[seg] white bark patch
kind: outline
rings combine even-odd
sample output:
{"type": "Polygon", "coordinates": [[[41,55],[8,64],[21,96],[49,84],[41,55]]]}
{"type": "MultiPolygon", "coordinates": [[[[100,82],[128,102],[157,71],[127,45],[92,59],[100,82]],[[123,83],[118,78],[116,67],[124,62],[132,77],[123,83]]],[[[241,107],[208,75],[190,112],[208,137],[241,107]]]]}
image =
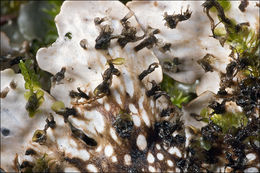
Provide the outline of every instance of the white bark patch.
{"type": "MultiPolygon", "coordinates": [[[[101,113],[95,110],[89,112],[85,112],[85,118],[90,120],[90,122],[84,125],[86,128],[88,130],[95,134],[96,134],[96,129],[97,131],[97,132],[102,133],[104,130],[105,124],[103,116],[101,113]]],[[[77,121],[79,121],[78,119],[77,121]]],[[[76,122],[75,124],[77,124],[76,122]]]]}
{"type": "Polygon", "coordinates": [[[102,146],[101,145],[94,151],[99,152],[102,150],[102,146]]]}
{"type": "Polygon", "coordinates": [[[154,112],[154,108],[153,110],[154,106],[154,102],[151,98],[150,103],[150,107],[152,108],[151,112],[152,111],[153,114],[154,112]]]}
{"type": "Polygon", "coordinates": [[[114,151],[111,145],[108,145],[106,146],[104,151],[106,156],[109,157],[113,154],[114,151]]]}
{"type": "Polygon", "coordinates": [[[119,93],[117,90],[113,89],[112,92],[115,98],[117,103],[120,105],[122,105],[122,101],[119,93]]]}
{"type": "Polygon", "coordinates": [[[218,91],[220,86],[220,75],[219,77],[218,72],[214,71],[215,72],[209,72],[205,73],[201,79],[200,78],[200,83],[197,85],[196,90],[197,95],[199,95],[206,91],[210,91],[216,94],[217,94],[218,91]]]}
{"type": "Polygon", "coordinates": [[[139,135],[138,136],[136,142],[137,145],[140,150],[144,150],[147,146],[147,142],[145,136],[141,134],[139,135]]]}
{"type": "Polygon", "coordinates": [[[133,115],[132,118],[135,126],[140,127],[141,123],[141,122],[140,118],[136,115],[133,115]]]}
{"type": "Polygon", "coordinates": [[[82,149],[80,151],[79,149],[79,154],[80,152],[79,156],[82,160],[86,161],[89,160],[90,156],[90,155],[86,150],[82,149]]]}
{"type": "Polygon", "coordinates": [[[163,160],[164,158],[163,154],[161,153],[157,153],[157,157],[159,160],[163,160]]]}
{"type": "Polygon", "coordinates": [[[171,160],[167,160],[167,162],[168,166],[173,167],[173,162],[171,160]]]}
{"type": "Polygon", "coordinates": [[[154,167],[153,166],[149,166],[148,168],[150,172],[155,172],[156,171],[154,167]]]}
{"type": "Polygon", "coordinates": [[[73,172],[79,172],[79,170],[75,167],[66,167],[64,170],[64,172],[70,173],[73,172]]]}
{"type": "Polygon", "coordinates": [[[181,153],[179,149],[176,147],[171,147],[168,151],[170,154],[174,154],[179,157],[181,157],[181,153]]]}
{"type": "Polygon", "coordinates": [[[145,110],[143,110],[142,113],[142,118],[145,123],[149,128],[150,126],[150,121],[148,116],[145,110]]]}
{"type": "Polygon", "coordinates": [[[112,158],[111,159],[113,163],[117,162],[117,157],[116,156],[112,156],[112,158]]]}
{"type": "Polygon", "coordinates": [[[69,145],[71,140],[67,137],[62,137],[64,138],[58,138],[57,142],[59,145],[60,150],[66,151],[65,152],[65,154],[68,154],[72,156],[72,157],[76,157],[80,158],[85,161],[89,159],[90,157],[89,153],[85,150],[81,149],[83,150],[78,150],[77,148],[70,145],[69,145]]]}
{"type": "Polygon", "coordinates": [[[98,171],[95,165],[91,164],[89,164],[88,163],[87,168],[90,172],[98,172],[98,171]]]}
{"type": "MultiPolygon", "coordinates": [[[[138,101],[139,109],[139,110],[143,110],[143,106],[144,96],[141,96],[138,101]]],[[[145,91],[144,92],[145,94],[145,91]]]]}
{"type": "Polygon", "coordinates": [[[248,168],[243,171],[246,173],[254,173],[259,172],[258,168],[254,167],[250,167],[252,168],[248,168]]]}
{"type": "Polygon", "coordinates": [[[104,106],[107,111],[110,111],[110,105],[107,103],[105,103],[104,106]]]}
{"type": "Polygon", "coordinates": [[[110,128],[110,134],[113,139],[117,142],[118,140],[115,130],[112,128],[110,128]]]}
{"type": "Polygon", "coordinates": [[[127,69],[122,69],[122,73],[124,73],[123,78],[124,81],[126,86],[126,92],[131,96],[129,97],[133,97],[134,93],[134,86],[133,81],[129,75],[131,75],[125,70],[127,69]]]}
{"type": "Polygon", "coordinates": [[[180,169],[179,168],[175,168],[175,172],[178,173],[180,172],[180,169]]]}
{"type": "Polygon", "coordinates": [[[125,154],[127,155],[124,155],[124,163],[127,165],[131,165],[131,156],[129,154],[125,154]]]}
{"type": "Polygon", "coordinates": [[[129,104],[129,108],[132,113],[137,114],[138,112],[136,108],[133,104],[129,104]]]}
{"type": "Polygon", "coordinates": [[[149,152],[147,156],[147,161],[150,163],[154,163],[155,159],[153,155],[149,152]]]}
{"type": "Polygon", "coordinates": [[[252,153],[250,153],[246,155],[246,157],[248,160],[248,162],[252,161],[256,159],[256,155],[252,153]]]}

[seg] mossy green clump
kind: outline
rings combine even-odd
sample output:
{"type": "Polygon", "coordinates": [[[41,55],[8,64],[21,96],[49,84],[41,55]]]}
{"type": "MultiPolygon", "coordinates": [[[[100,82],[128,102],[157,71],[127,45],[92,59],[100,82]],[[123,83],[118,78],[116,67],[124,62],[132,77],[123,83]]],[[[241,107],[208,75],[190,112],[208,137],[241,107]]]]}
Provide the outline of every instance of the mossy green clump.
{"type": "Polygon", "coordinates": [[[211,21],[213,37],[219,40],[220,43],[223,47],[225,43],[231,46],[232,50],[239,55],[238,60],[245,57],[248,61],[245,67],[241,70],[246,76],[251,75],[255,77],[260,76],[260,64],[259,55],[260,51],[259,49],[260,45],[259,36],[259,32],[249,27],[249,23],[239,23],[233,19],[229,18],[224,12],[228,10],[228,6],[230,6],[230,2],[217,0],[203,4],[207,10],[208,17],[210,16],[208,10],[212,11],[216,10],[219,20],[225,27],[217,27],[212,18],[211,21]]]}
{"type": "Polygon", "coordinates": [[[180,108],[181,108],[183,104],[187,103],[193,99],[195,98],[196,94],[192,92],[191,92],[187,90],[192,90],[193,86],[194,85],[188,85],[182,84],[176,81],[170,77],[168,75],[164,74],[162,83],[161,84],[161,88],[162,90],[167,92],[169,95],[172,103],[180,108]]]}
{"type": "MultiPolygon", "coordinates": [[[[231,4],[229,0],[217,0],[219,3],[223,8],[225,12],[229,11],[231,7],[231,4]]],[[[212,12],[217,12],[216,8],[215,7],[211,8],[210,12],[211,11],[212,12]]]]}
{"type": "Polygon", "coordinates": [[[65,110],[65,104],[61,101],[57,101],[53,103],[51,107],[51,109],[55,112],[60,112],[64,110],[65,110]]]}
{"type": "Polygon", "coordinates": [[[63,2],[63,0],[58,0],[54,1],[52,0],[48,0],[48,2],[52,7],[50,9],[46,9],[43,11],[50,15],[50,19],[47,20],[47,22],[49,26],[49,28],[45,38],[44,37],[44,42],[47,46],[48,45],[54,42],[58,37],[58,35],[54,19],[59,12],[60,12],[60,8],[63,2]]]}
{"type": "Polygon", "coordinates": [[[4,15],[16,13],[18,12],[21,4],[28,2],[29,1],[23,0],[18,0],[20,1],[14,0],[10,0],[6,1],[5,0],[1,1],[1,11],[0,9],[1,15],[4,15]]]}
{"type": "Polygon", "coordinates": [[[49,166],[48,162],[49,164],[50,159],[48,159],[48,155],[46,154],[44,154],[43,157],[40,158],[36,160],[34,167],[32,168],[32,172],[49,172],[49,166]]]}
{"type": "Polygon", "coordinates": [[[27,112],[28,110],[29,116],[29,117],[33,117],[38,111],[38,109],[40,106],[44,101],[44,93],[42,89],[41,88],[39,81],[40,76],[36,74],[34,70],[32,61],[29,59],[28,59],[24,62],[21,60],[19,64],[19,67],[24,78],[25,82],[25,89],[30,90],[25,92],[24,96],[28,102],[27,101],[26,107],[27,112]]]}
{"type": "Polygon", "coordinates": [[[208,122],[209,122],[209,118],[215,124],[222,128],[223,133],[227,133],[229,129],[242,127],[246,126],[248,121],[247,117],[243,113],[239,112],[235,113],[227,112],[223,114],[215,114],[211,115],[211,114],[213,111],[214,110],[207,108],[203,108],[205,109],[202,109],[200,114],[203,119],[203,121],[208,122]]]}

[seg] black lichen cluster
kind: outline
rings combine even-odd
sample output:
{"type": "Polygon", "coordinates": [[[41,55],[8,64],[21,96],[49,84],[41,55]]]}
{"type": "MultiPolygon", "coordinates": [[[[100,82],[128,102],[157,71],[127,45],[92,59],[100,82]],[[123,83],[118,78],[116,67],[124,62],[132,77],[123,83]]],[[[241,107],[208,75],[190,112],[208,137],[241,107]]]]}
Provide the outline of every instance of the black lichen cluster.
{"type": "Polygon", "coordinates": [[[94,95],[98,98],[100,98],[106,95],[109,95],[110,93],[110,87],[112,83],[112,79],[113,75],[120,76],[120,71],[116,68],[114,66],[112,62],[108,62],[109,66],[109,68],[105,70],[104,74],[102,75],[103,79],[103,82],[97,86],[94,90],[94,95]]]}
{"type": "Polygon", "coordinates": [[[260,110],[260,77],[250,77],[249,75],[249,77],[242,80],[239,84],[237,88],[237,95],[235,95],[236,104],[242,107],[247,116],[255,113],[260,110]]]}
{"type": "Polygon", "coordinates": [[[165,145],[168,146],[176,145],[180,145],[186,142],[186,137],[185,136],[177,135],[175,137],[172,135],[175,131],[179,131],[183,129],[183,123],[180,121],[172,122],[164,120],[165,121],[160,122],[156,122],[154,126],[154,131],[156,135],[156,138],[160,141],[165,145]]]}
{"type": "Polygon", "coordinates": [[[129,12],[121,21],[121,23],[123,27],[120,38],[118,40],[119,45],[123,48],[124,48],[127,43],[131,42],[135,42],[140,40],[144,38],[145,35],[138,37],[140,36],[136,36],[137,32],[136,28],[131,26],[129,21],[127,21],[131,16],[132,18],[133,13],[131,12],[129,12]]]}
{"type": "Polygon", "coordinates": [[[151,64],[150,64],[147,70],[145,70],[140,74],[139,74],[138,78],[140,81],[144,79],[143,78],[147,76],[148,74],[152,73],[155,69],[159,67],[159,64],[157,63],[153,63],[151,64]]]}
{"type": "Polygon", "coordinates": [[[130,116],[127,112],[121,111],[117,117],[116,118],[115,123],[114,121],[113,125],[116,130],[116,131],[120,137],[125,138],[130,138],[131,134],[133,130],[134,126],[133,120],[131,118],[131,114],[130,116]]]}
{"type": "MultiPolygon", "coordinates": [[[[181,160],[179,166],[183,171],[185,167],[189,171],[195,172],[208,171],[214,171],[212,165],[223,165],[227,168],[231,169],[231,172],[243,172],[246,168],[255,167],[259,159],[259,144],[260,125],[259,113],[260,101],[260,80],[259,61],[259,55],[256,54],[259,45],[259,37],[256,36],[255,44],[256,48],[252,47],[246,50],[230,47],[232,51],[230,55],[232,61],[226,66],[226,73],[222,74],[221,77],[220,87],[217,96],[218,101],[214,101],[209,104],[207,108],[213,111],[208,114],[208,124],[197,131],[193,138],[189,147],[195,154],[190,154],[186,161],[181,160]],[[227,116],[227,111],[226,107],[228,102],[232,102],[241,107],[243,112],[244,123],[238,126],[234,126],[230,129],[224,130],[223,127],[216,124],[216,119],[212,116],[216,115],[227,116]],[[249,153],[255,153],[256,159],[252,162],[248,162],[246,155],[249,153]],[[191,160],[195,160],[194,166],[191,170],[187,161],[188,159],[192,164],[191,160]],[[202,165],[209,164],[211,165],[206,168],[202,165]]],[[[240,32],[243,34],[243,26],[234,22],[225,15],[223,8],[217,0],[207,0],[203,5],[208,16],[211,22],[213,37],[219,40],[222,40],[215,33],[215,25],[213,20],[209,14],[209,10],[214,7],[217,11],[217,14],[221,21],[225,26],[227,34],[224,38],[224,42],[219,42],[223,45],[232,35],[240,32]]],[[[206,62],[201,64],[206,72],[212,70],[209,62],[209,66],[206,62]]],[[[236,44],[239,45],[244,44],[237,41],[236,44]]],[[[233,122],[229,119],[225,119],[230,123],[233,122]]]]}
{"type": "Polygon", "coordinates": [[[164,14],[164,20],[166,21],[165,25],[171,29],[177,28],[176,27],[179,22],[181,22],[187,20],[191,17],[192,12],[187,8],[187,9],[182,15],[182,11],[181,14],[178,14],[168,15],[166,11],[164,14]]]}
{"type": "MultiPolygon", "coordinates": [[[[134,48],[135,51],[137,52],[146,47],[146,48],[151,49],[158,41],[158,40],[154,35],[159,33],[161,31],[158,29],[156,29],[152,31],[147,38],[146,38],[140,43],[136,46],[134,48]]],[[[149,29],[151,29],[150,27],[149,29]]]]}
{"type": "Polygon", "coordinates": [[[144,38],[145,36],[146,35],[140,36],[136,36],[137,32],[136,28],[131,26],[129,21],[127,20],[133,16],[133,14],[134,13],[130,12],[120,21],[123,27],[123,28],[120,35],[112,35],[113,31],[113,27],[112,29],[111,26],[107,24],[106,25],[102,25],[100,24],[108,19],[104,18],[95,18],[94,21],[95,25],[99,26],[99,27],[101,31],[99,35],[96,39],[95,49],[98,49],[107,50],[110,45],[110,41],[113,39],[118,39],[117,41],[121,48],[124,48],[128,42],[135,42],[140,40],[144,38]]]}

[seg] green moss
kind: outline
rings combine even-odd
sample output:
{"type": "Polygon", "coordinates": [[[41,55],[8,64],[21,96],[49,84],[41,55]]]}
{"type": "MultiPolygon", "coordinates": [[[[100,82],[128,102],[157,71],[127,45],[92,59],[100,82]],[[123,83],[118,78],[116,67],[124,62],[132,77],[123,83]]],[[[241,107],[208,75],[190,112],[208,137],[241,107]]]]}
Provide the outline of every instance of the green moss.
{"type": "Polygon", "coordinates": [[[43,157],[40,158],[36,160],[35,165],[32,170],[34,172],[49,172],[49,167],[48,162],[50,161],[47,156],[49,155],[45,154],[44,153],[43,157]]]}
{"type": "Polygon", "coordinates": [[[188,103],[188,102],[196,97],[196,95],[194,92],[194,85],[186,85],[178,82],[173,79],[167,75],[164,74],[162,83],[161,84],[161,88],[162,90],[167,92],[171,98],[170,98],[172,103],[180,108],[181,108],[183,104],[188,103]]]}
{"type": "Polygon", "coordinates": [[[203,140],[202,136],[199,141],[200,141],[200,144],[201,148],[202,148],[208,151],[211,149],[211,145],[210,142],[209,142],[205,140],[203,140]]]}
{"type": "MultiPolygon", "coordinates": [[[[229,11],[231,7],[231,4],[229,0],[217,0],[219,3],[223,8],[225,12],[229,11]]],[[[216,8],[214,7],[209,10],[212,12],[217,12],[216,8]]]]}
{"type": "Polygon", "coordinates": [[[52,110],[56,112],[59,112],[64,110],[65,108],[65,104],[61,101],[56,101],[56,103],[55,101],[51,107],[52,110]]]}
{"type": "Polygon", "coordinates": [[[45,9],[44,12],[47,12],[45,13],[49,14],[50,18],[46,20],[49,26],[48,29],[48,31],[45,38],[44,37],[44,42],[47,46],[48,45],[52,43],[57,39],[58,35],[56,27],[54,20],[54,19],[59,12],[60,12],[60,8],[63,2],[63,0],[58,0],[52,1],[54,0],[48,0],[48,3],[53,7],[49,9],[45,9]]]}
{"type": "MultiPolygon", "coordinates": [[[[225,18],[221,13],[222,12],[218,12],[218,17],[220,21],[226,27],[216,27],[213,32],[218,40],[219,40],[222,46],[226,43],[232,47],[234,48],[235,52],[239,54],[239,58],[246,58],[249,60],[249,64],[243,70],[244,74],[247,75],[251,75],[255,77],[256,77],[260,76],[260,69],[259,52],[260,54],[259,47],[259,42],[260,44],[259,37],[259,32],[255,30],[250,28],[248,24],[244,23],[245,24],[240,24],[236,21],[233,19],[226,17],[226,20],[221,20],[221,17],[225,18]]],[[[229,6],[228,3],[230,4],[230,2],[219,0],[218,1],[219,3],[223,8],[226,12],[229,6]]],[[[209,10],[217,10],[215,9],[217,8],[213,7],[209,10]]]]}
{"type": "Polygon", "coordinates": [[[1,11],[0,9],[1,15],[5,15],[10,14],[18,13],[19,10],[21,5],[29,1],[23,0],[18,0],[20,1],[14,0],[4,0],[0,2],[1,4],[1,11]]]}
{"type": "Polygon", "coordinates": [[[227,112],[223,114],[216,114],[210,115],[213,111],[214,110],[207,108],[205,108],[201,110],[200,114],[203,119],[203,121],[208,122],[209,122],[209,116],[211,120],[211,121],[220,127],[221,127],[223,132],[226,133],[227,133],[229,129],[233,128],[237,128],[242,127],[247,125],[248,120],[246,116],[242,113],[238,112],[239,113],[235,113],[227,112]]]}
{"type": "MultiPolygon", "coordinates": [[[[125,60],[125,58],[114,58],[116,59],[112,59],[111,62],[112,64],[116,65],[120,65],[124,64],[125,60]]],[[[108,63],[107,62],[107,64],[108,64],[108,63]]]]}
{"type": "Polygon", "coordinates": [[[233,113],[228,112],[224,114],[214,114],[211,118],[212,121],[216,124],[221,127],[223,132],[225,133],[230,129],[233,127],[236,128],[243,126],[246,126],[248,121],[246,116],[242,113],[237,113],[235,114],[233,113]]]}
{"type": "Polygon", "coordinates": [[[25,81],[25,89],[26,89],[30,91],[26,91],[24,95],[25,99],[28,100],[28,101],[26,105],[26,110],[28,111],[29,115],[29,117],[33,117],[38,111],[38,109],[40,106],[44,101],[44,93],[41,89],[41,87],[39,81],[40,76],[37,74],[36,74],[34,70],[32,61],[29,59],[28,58],[25,62],[21,61],[20,60],[19,67],[20,69],[25,81]]]}

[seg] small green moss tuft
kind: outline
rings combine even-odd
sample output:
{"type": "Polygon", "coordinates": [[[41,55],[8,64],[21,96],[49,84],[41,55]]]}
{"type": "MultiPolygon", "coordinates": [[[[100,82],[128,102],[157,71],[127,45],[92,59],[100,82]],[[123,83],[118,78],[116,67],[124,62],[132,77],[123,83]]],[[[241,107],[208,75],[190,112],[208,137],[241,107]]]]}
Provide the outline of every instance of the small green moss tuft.
{"type": "Polygon", "coordinates": [[[28,111],[29,115],[29,117],[33,117],[38,111],[38,109],[40,106],[44,101],[44,93],[41,89],[40,83],[39,80],[40,76],[37,74],[36,74],[34,70],[32,61],[29,59],[28,58],[25,62],[21,61],[20,60],[19,67],[20,69],[25,81],[25,89],[27,89],[30,91],[25,92],[24,96],[28,101],[26,105],[26,110],[28,111]]]}
{"type": "Polygon", "coordinates": [[[180,108],[181,108],[183,104],[187,103],[196,97],[196,95],[193,91],[194,85],[187,85],[180,83],[176,81],[170,77],[168,75],[164,74],[162,83],[161,84],[161,88],[162,90],[167,92],[171,98],[170,98],[172,103],[180,108]]]}
{"type": "Polygon", "coordinates": [[[51,107],[51,109],[55,112],[60,112],[64,110],[65,110],[65,104],[61,101],[57,101],[53,103],[51,107]]]}
{"type": "Polygon", "coordinates": [[[245,114],[241,113],[240,112],[236,113],[227,112],[223,114],[215,114],[211,115],[211,114],[213,111],[214,110],[207,108],[205,108],[201,110],[200,114],[203,119],[203,121],[208,122],[209,122],[209,117],[212,122],[220,127],[224,133],[227,133],[229,129],[233,128],[237,128],[246,126],[248,121],[247,116],[246,118],[245,114]]]}

